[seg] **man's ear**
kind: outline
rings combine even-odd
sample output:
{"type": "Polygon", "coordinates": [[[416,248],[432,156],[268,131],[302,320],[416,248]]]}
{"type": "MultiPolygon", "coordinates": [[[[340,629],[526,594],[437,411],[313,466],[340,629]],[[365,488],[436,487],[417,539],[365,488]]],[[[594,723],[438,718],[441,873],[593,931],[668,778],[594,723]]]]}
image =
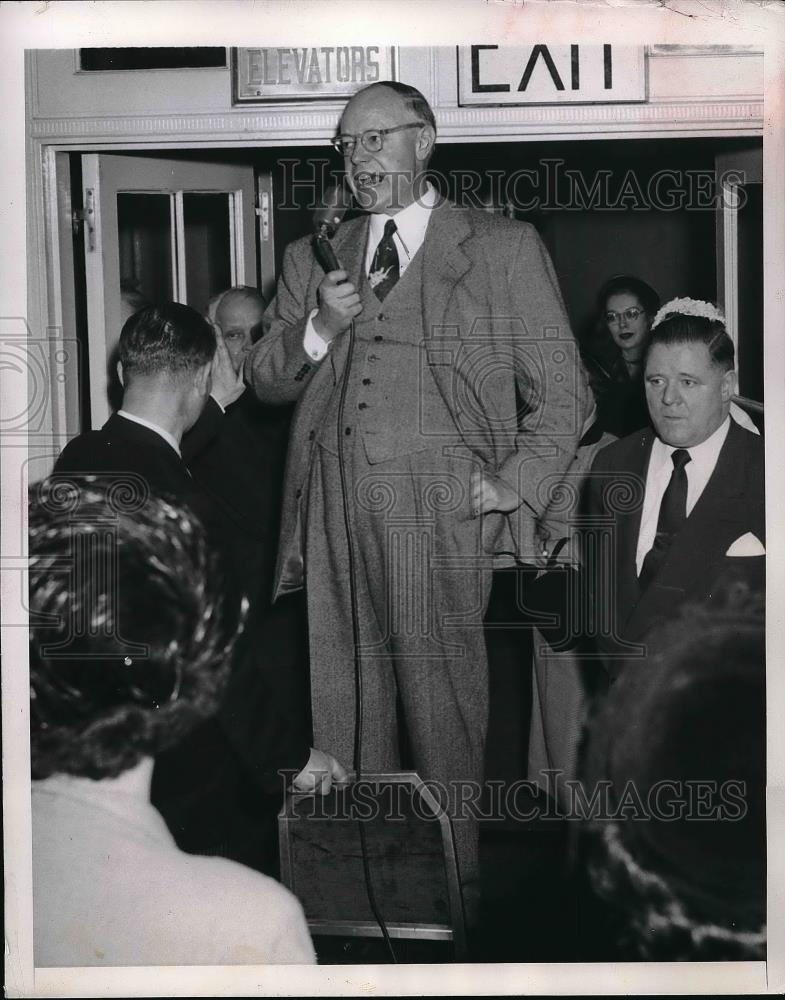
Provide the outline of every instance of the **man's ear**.
{"type": "Polygon", "coordinates": [[[421,130],[418,137],[416,147],[416,154],[418,159],[425,161],[431,154],[435,145],[436,135],[435,131],[432,126],[426,125],[421,130]]]}
{"type": "Polygon", "coordinates": [[[116,364],[116,370],[118,378],[120,384],[124,389],[125,385],[123,367],[122,362],[118,360],[116,364]]]}
{"type": "Polygon", "coordinates": [[[725,372],[722,379],[721,388],[723,402],[729,402],[736,392],[737,384],[737,376],[734,369],[725,372]]]}

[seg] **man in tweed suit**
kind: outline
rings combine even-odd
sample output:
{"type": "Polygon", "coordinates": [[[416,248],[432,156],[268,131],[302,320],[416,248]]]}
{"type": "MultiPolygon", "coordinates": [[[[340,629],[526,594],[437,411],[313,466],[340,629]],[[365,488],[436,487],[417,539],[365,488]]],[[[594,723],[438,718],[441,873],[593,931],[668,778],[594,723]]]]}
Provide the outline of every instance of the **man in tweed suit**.
{"type": "MultiPolygon", "coordinates": [[[[487,660],[482,627],[494,557],[532,561],[543,551],[536,524],[554,484],[575,454],[587,403],[587,389],[550,261],[533,228],[443,201],[422,176],[437,138],[433,113],[418,90],[387,81],[361,90],[346,105],[336,143],[344,158],[348,184],[366,214],[340,227],[333,244],[341,269],[324,274],[307,239],[287,247],[277,294],[265,318],[268,330],[249,355],[245,376],[266,403],[298,401],[290,441],[277,580],[278,595],[305,585],[308,604],[314,738],[342,762],[354,766],[356,725],[364,772],[400,767],[399,735],[403,732],[411,766],[447,795],[482,783],[488,704],[487,660]],[[356,711],[351,585],[360,640],[361,714],[356,711]],[[351,580],[346,524],[355,550],[351,580]]],[[[459,817],[460,803],[449,801],[466,904],[472,917],[477,875],[477,823],[459,817]]]]}

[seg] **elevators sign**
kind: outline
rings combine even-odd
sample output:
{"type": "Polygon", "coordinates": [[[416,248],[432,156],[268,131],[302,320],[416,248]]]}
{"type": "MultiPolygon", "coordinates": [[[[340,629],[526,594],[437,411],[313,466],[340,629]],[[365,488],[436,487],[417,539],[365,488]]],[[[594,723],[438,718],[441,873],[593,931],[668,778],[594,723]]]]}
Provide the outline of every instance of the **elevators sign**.
{"type": "Polygon", "coordinates": [[[642,102],[646,100],[645,47],[582,44],[556,45],[539,44],[517,47],[479,44],[458,48],[459,104],[464,106],[481,105],[507,105],[613,103],[642,102]]]}
{"type": "Polygon", "coordinates": [[[378,80],[394,79],[394,48],[374,45],[350,45],[342,46],[253,48],[238,48],[233,50],[233,94],[235,103],[261,103],[272,101],[327,99],[349,97],[358,90],[378,80]]]}

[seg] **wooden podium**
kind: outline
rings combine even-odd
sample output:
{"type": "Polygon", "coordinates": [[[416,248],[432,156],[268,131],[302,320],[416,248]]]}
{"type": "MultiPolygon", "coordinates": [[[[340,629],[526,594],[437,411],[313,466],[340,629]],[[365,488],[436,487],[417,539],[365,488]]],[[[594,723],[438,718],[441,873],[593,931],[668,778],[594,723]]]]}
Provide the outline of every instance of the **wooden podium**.
{"type": "Polygon", "coordinates": [[[378,910],[390,937],[452,942],[456,961],[466,959],[465,923],[451,823],[432,793],[415,772],[369,773],[325,796],[289,793],[279,816],[281,880],[301,901],[312,934],[369,937],[382,937],[381,928],[372,910],[366,885],[359,826],[364,828],[371,885],[378,910]]]}

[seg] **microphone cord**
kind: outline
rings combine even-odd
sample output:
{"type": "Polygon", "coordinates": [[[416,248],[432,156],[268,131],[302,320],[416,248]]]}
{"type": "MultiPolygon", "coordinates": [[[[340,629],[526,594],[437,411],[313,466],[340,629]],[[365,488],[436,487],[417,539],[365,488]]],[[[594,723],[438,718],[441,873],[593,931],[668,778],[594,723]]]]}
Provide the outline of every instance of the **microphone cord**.
{"type": "MultiPolygon", "coordinates": [[[[344,412],[355,342],[354,320],[348,330],[348,345],[339,400],[337,423],[338,440],[337,445],[344,521],[349,567],[348,577],[351,612],[354,659],[355,685],[355,720],[354,743],[355,781],[360,781],[362,772],[363,688],[360,647],[361,642],[356,599],[356,566],[350,507],[350,497],[347,480],[344,445],[348,430],[344,427],[344,412]]],[[[385,922],[379,909],[372,883],[365,826],[362,819],[357,819],[366,890],[371,910],[380,929],[392,962],[399,964],[385,922]]]]}

